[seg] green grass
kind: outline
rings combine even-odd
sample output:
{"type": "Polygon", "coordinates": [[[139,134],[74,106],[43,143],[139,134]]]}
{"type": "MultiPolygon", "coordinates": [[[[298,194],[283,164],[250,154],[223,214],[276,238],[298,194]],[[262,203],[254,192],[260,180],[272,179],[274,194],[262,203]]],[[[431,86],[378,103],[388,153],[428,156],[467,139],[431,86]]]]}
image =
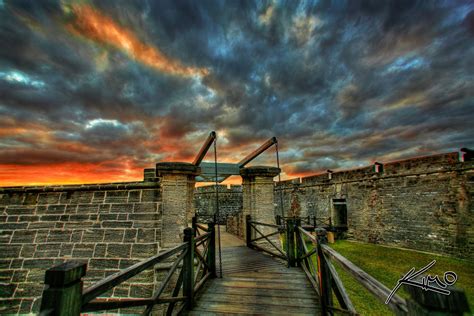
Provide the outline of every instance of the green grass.
{"type": "MultiPolygon", "coordinates": [[[[464,290],[468,299],[472,312],[474,312],[474,265],[466,260],[458,259],[413,251],[387,247],[377,245],[340,240],[330,246],[340,253],[356,265],[391,289],[396,285],[397,281],[413,267],[417,270],[425,266],[433,260],[437,260],[436,264],[429,270],[429,274],[433,275],[437,274],[442,278],[445,271],[453,271],[458,275],[458,279],[455,285],[464,290]]],[[[393,314],[387,307],[370,293],[351,276],[341,268],[337,263],[333,263],[358,313],[362,315],[388,315],[393,314]]],[[[405,298],[409,297],[402,289],[398,289],[397,294],[405,298]]]]}

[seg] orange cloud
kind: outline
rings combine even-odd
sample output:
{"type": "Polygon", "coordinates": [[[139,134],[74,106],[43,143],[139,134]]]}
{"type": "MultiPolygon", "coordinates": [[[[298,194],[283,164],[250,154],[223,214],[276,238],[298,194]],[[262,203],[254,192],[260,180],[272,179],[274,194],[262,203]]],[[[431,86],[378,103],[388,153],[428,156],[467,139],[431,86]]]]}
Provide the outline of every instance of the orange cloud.
{"type": "Polygon", "coordinates": [[[0,187],[7,186],[40,185],[74,184],[95,183],[123,182],[130,181],[143,181],[143,168],[132,166],[127,167],[127,161],[114,162],[108,163],[111,164],[118,164],[118,166],[110,166],[106,162],[98,164],[88,163],[65,163],[45,165],[31,165],[27,166],[23,165],[0,164],[0,187]]]}
{"type": "Polygon", "coordinates": [[[191,76],[195,75],[204,76],[208,74],[208,70],[204,68],[189,67],[184,65],[179,61],[168,57],[157,48],[141,41],[137,36],[108,17],[99,12],[90,6],[86,5],[73,5],[71,9],[74,15],[74,22],[67,27],[73,32],[80,35],[97,42],[113,46],[123,51],[131,57],[144,64],[157,70],[174,75],[191,76]]]}

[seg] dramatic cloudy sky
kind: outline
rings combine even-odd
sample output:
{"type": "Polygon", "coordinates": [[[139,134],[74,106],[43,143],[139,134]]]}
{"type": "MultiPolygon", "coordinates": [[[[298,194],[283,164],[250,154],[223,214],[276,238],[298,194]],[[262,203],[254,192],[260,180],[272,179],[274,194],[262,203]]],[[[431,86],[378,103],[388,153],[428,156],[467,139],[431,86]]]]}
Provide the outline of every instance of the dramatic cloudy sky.
{"type": "MultiPolygon", "coordinates": [[[[0,185],[121,181],[141,179],[142,169],[164,160],[191,161],[210,131],[218,131],[218,154],[222,161],[238,161],[273,135],[279,138],[283,171],[290,177],[329,169],[350,168],[373,163],[456,150],[474,145],[474,5],[472,1],[269,1],[19,1],[0,0],[0,185]]],[[[260,157],[256,164],[275,164],[274,150],[260,157]]]]}

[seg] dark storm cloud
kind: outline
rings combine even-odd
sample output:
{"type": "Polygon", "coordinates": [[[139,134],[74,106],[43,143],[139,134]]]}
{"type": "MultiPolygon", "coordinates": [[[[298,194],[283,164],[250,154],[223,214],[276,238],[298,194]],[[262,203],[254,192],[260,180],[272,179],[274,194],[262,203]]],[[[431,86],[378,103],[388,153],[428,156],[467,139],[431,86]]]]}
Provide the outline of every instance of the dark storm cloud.
{"type": "MultiPolygon", "coordinates": [[[[131,160],[134,166],[150,165],[157,159],[190,159],[210,129],[220,132],[223,158],[236,161],[271,136],[279,137],[283,163],[291,174],[366,164],[378,159],[394,159],[473,146],[473,129],[469,123],[473,119],[474,63],[473,26],[474,6],[468,1],[310,1],[306,2],[168,1],[96,1],[89,4],[71,1],[7,1],[0,8],[0,114],[5,118],[0,133],[0,163],[12,163],[15,155],[28,151],[29,159],[24,159],[23,164],[36,164],[72,161],[91,162],[112,161],[114,156],[131,160]],[[91,27],[80,12],[91,12],[107,26],[114,28],[113,32],[91,27]],[[41,135],[26,132],[40,126],[41,135]]],[[[263,157],[264,162],[273,163],[271,158],[263,157]]]]}

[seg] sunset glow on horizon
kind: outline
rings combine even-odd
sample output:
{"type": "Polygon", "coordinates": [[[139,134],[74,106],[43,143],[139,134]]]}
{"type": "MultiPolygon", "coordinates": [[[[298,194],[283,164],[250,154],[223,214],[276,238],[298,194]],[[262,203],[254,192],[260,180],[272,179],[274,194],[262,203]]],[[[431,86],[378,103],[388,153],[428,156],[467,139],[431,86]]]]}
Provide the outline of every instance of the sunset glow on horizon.
{"type": "MultiPolygon", "coordinates": [[[[280,160],[284,179],[370,165],[375,161],[384,162],[474,147],[474,5],[471,1],[441,2],[394,1],[315,1],[282,3],[277,1],[152,1],[148,2],[84,1],[4,1],[0,4],[0,186],[45,185],[142,181],[144,168],[152,168],[160,161],[192,161],[211,130],[217,131],[218,161],[236,163],[273,136],[278,137],[280,160]]],[[[251,164],[276,166],[275,150],[273,146],[251,164]]],[[[205,160],[213,161],[212,147],[205,160]]],[[[225,183],[240,183],[236,176],[225,183]]]]}

